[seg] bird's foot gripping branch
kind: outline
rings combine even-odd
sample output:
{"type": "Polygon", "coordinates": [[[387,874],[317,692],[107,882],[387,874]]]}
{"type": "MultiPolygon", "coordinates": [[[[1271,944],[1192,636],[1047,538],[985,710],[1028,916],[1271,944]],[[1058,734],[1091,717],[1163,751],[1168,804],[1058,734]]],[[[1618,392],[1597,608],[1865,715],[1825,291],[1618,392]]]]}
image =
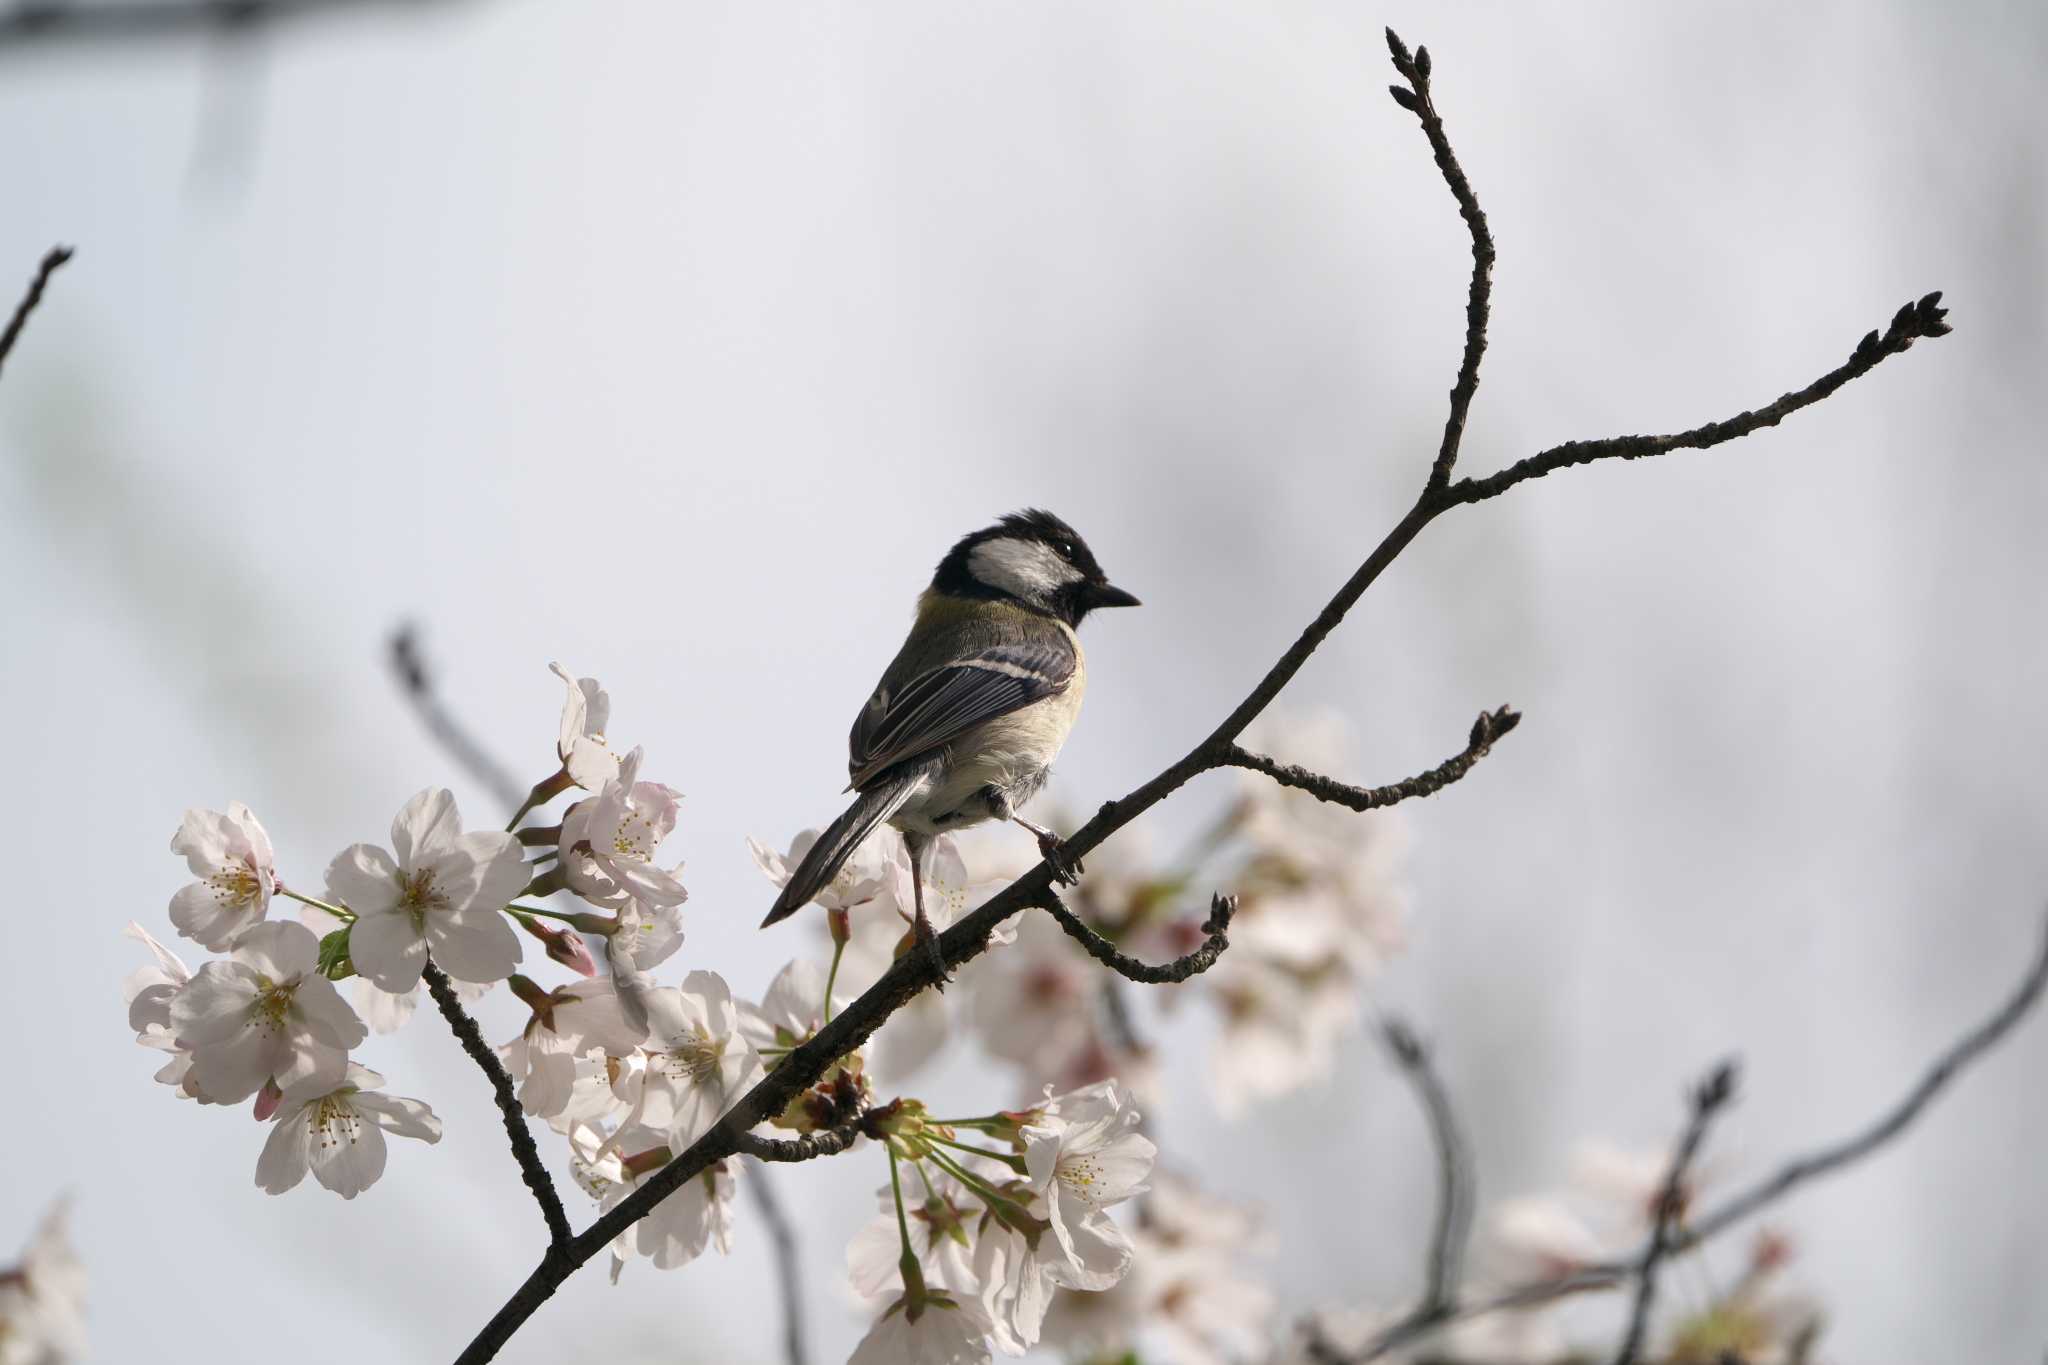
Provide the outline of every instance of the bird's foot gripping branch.
{"type": "MultiPolygon", "coordinates": [[[[1205,995],[1218,1009],[1217,1104],[1236,1109],[1320,1078],[1335,1034],[1358,1023],[1362,976],[1396,949],[1399,902],[1380,810],[1461,781],[1521,720],[1507,707],[1481,713],[1456,755],[1414,776],[1371,788],[1326,775],[1330,744],[1283,745],[1264,713],[1370,586],[1436,517],[1573,465],[1707,448],[1777,424],[1948,326],[1935,293],[1905,307],[1818,379],[1748,412],[1671,434],[1570,441],[1479,477],[1456,472],[1486,344],[1496,243],[1438,109],[1431,55],[1388,34],[1399,106],[1414,115],[1471,243],[1464,340],[1440,441],[1418,468],[1417,499],[1213,730],[1062,840],[1017,818],[1073,721],[1085,672],[1074,627],[1094,608],[1135,605],[1063,521],[1025,512],[963,539],[941,563],[911,638],[854,727],[854,804],[829,828],[752,852],[779,892],[769,922],[808,910],[812,938],[759,994],[743,994],[699,963],[664,985],[681,952],[686,889],[658,850],[678,824],[678,795],[612,741],[609,699],[593,680],[570,675],[553,752],[530,787],[504,773],[441,704],[410,635],[393,652],[409,696],[456,761],[515,813],[506,829],[466,829],[448,790],[430,786],[404,805],[383,841],[350,844],[309,876],[282,875],[265,828],[245,806],[189,812],[173,846],[193,876],[169,906],[175,930],[215,956],[194,971],[137,927],[155,962],[130,982],[137,1040],[165,1055],[157,1080],[205,1104],[245,1104],[264,1125],[256,1182],[276,1194],[306,1178],[352,1199],[384,1171],[387,1135],[438,1142],[442,1125],[425,1103],[391,1096],[356,1057],[370,1036],[405,1024],[423,986],[494,1090],[519,1173],[540,1212],[536,1267],[458,1357],[489,1361],[578,1267],[607,1254],[614,1276],[636,1258],[670,1270],[747,1235],[735,1193],[767,1164],[842,1158],[880,1189],[875,1220],[851,1233],[850,1276],[876,1312],[855,1361],[983,1358],[1039,1343],[1060,1296],[1116,1286],[1150,1255],[1224,1285],[1241,1234],[1187,1176],[1159,1170],[1137,1104],[1155,1077],[1121,990],[1125,980],[1205,995]],[[1016,1105],[957,1116],[905,1088],[936,1049],[965,1032],[1014,1071],[1016,1105]],[[1239,785],[1220,818],[1179,859],[1154,863],[1109,840],[1197,777],[1228,768],[1239,785]],[[1024,824],[1044,856],[1020,877],[993,876],[950,831],[982,821],[1024,824]],[[494,1049],[468,1011],[490,991],[517,1001],[519,1025],[494,1049]],[[576,1232],[549,1167],[566,1166],[598,1212],[576,1232]],[[534,1139],[534,1118],[551,1130],[552,1163],[534,1139]],[[988,776],[992,753],[1028,759],[988,776]],[[962,985],[942,996],[927,987],[958,971],[962,985]]],[[[1535,1298],[1479,1303],[1459,1283],[1472,1209],[1465,1145],[1425,1047],[1403,1024],[1387,1024],[1388,1043],[1423,1097],[1439,1158],[1441,1200],[1421,1305],[1356,1351],[1316,1337],[1313,1355],[1365,1360],[1466,1315],[1524,1308],[1535,1298]]],[[[1675,1192],[1730,1086],[1699,1099],[1647,1251],[1603,1270],[1606,1283],[1638,1283],[1646,1317],[1659,1265],[1703,1229],[1677,1221],[1675,1192]]],[[[763,1205],[785,1279],[795,1278],[794,1228],[771,1201],[763,1205]]],[[[785,1283],[784,1355],[804,1356],[799,1294],[785,1283]]],[[[1189,1313],[1189,1295],[1146,1282],[1145,1313],[1189,1313]]]]}

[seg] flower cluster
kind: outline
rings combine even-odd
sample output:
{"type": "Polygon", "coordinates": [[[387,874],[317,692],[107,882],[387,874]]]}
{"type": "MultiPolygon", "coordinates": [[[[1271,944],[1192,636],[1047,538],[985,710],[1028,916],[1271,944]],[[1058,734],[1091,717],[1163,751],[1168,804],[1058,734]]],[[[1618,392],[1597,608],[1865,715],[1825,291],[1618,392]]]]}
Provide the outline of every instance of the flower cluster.
{"type": "MultiPolygon", "coordinates": [[[[605,690],[556,667],[567,688],[552,764],[506,830],[467,830],[450,791],[429,787],[404,804],[383,843],[356,842],[330,858],[317,896],[280,874],[270,836],[246,805],[188,813],[172,845],[194,878],[171,898],[172,927],[215,956],[193,968],[137,924],[127,930],[151,955],[126,983],[136,1041],[163,1056],[156,1080],[201,1105],[242,1105],[270,1129],[256,1156],[257,1186],[279,1194],[306,1179],[351,1199],[381,1176],[391,1135],[437,1142],[441,1123],[423,1102],[391,1096],[358,1054],[370,1037],[405,1025],[429,985],[450,1014],[503,983],[525,1020],[496,1050],[521,1108],[557,1133],[571,1174],[602,1212],[616,1207],[712,1130],[744,1094],[914,946],[910,855],[892,830],[873,835],[816,897],[817,951],[786,964],[758,1000],[741,998],[719,973],[697,968],[668,985],[655,974],[681,948],[686,886],[659,850],[679,824],[681,793],[643,777],[644,752],[612,745],[605,690]],[[567,971],[552,984],[529,974],[526,940],[567,971]]],[[[887,1159],[880,1213],[849,1245],[848,1277],[875,1315],[853,1361],[976,1361],[1050,1348],[1078,1359],[1123,1356],[1142,1338],[1200,1365],[1256,1352],[1273,1297],[1241,1272],[1254,1224],[1180,1175],[1153,1176],[1154,1149],[1135,1104],[1156,1077],[1105,976],[1049,917],[1030,913],[995,937],[1004,950],[970,966],[956,991],[923,991],[767,1123],[785,1133],[832,1132],[887,1159]],[[947,1121],[910,1094],[883,1101],[960,1036],[1016,1072],[1020,1107],[947,1121]]],[[[1240,944],[1203,989],[1224,1013],[1221,1098],[1228,1109],[1313,1079],[1356,1010],[1357,984],[1399,940],[1401,902],[1390,876],[1399,845],[1384,827],[1343,823],[1264,784],[1247,789],[1184,867],[1160,872],[1120,844],[1104,850],[1074,896],[1089,921],[1140,954],[1179,955],[1201,937],[1183,903],[1199,868],[1227,862],[1241,890],[1240,944]]],[[[739,1162],[714,1160],[613,1241],[613,1278],[635,1257],[669,1270],[733,1243],[739,1162]]],[[[927,914],[942,930],[1028,867],[1035,857],[1021,841],[970,846],[938,838],[921,870],[927,914]]],[[[818,836],[806,830],[781,851],[750,840],[756,864],[779,887],[818,836]]]]}

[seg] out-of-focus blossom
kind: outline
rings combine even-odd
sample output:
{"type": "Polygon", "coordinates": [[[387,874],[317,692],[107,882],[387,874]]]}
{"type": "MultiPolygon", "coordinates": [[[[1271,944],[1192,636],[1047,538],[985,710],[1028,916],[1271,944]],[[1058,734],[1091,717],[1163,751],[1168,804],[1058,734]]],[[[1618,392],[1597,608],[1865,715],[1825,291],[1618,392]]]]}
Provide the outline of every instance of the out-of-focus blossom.
{"type": "Polygon", "coordinates": [[[934,1290],[914,1304],[908,1295],[893,1302],[856,1347],[847,1365],[971,1365],[992,1360],[987,1338],[989,1326],[978,1306],[970,1300],[957,1300],[934,1290]]]}
{"type": "Polygon", "coordinates": [[[46,1214],[17,1265],[0,1269],[0,1365],[65,1365],[82,1357],[86,1347],[85,1320],[85,1269],[69,1242],[67,1204],[61,1201],[46,1214]]]}
{"type": "Polygon", "coordinates": [[[183,961],[132,920],[123,932],[124,936],[137,940],[150,950],[156,962],[137,969],[124,981],[123,992],[129,1011],[129,1026],[135,1030],[138,1045],[169,1054],[167,1061],[152,1079],[177,1089],[181,1097],[196,1097],[186,1084],[191,1065],[190,1053],[178,1043],[171,1019],[170,1002],[192,977],[183,961]]]}
{"type": "Polygon", "coordinates": [[[356,971],[384,991],[403,994],[417,985],[429,956],[454,979],[475,982],[497,981],[510,974],[522,957],[518,937],[501,912],[530,878],[515,837],[495,831],[463,832],[454,798],[445,788],[430,788],[411,797],[390,828],[393,853],[363,842],[350,846],[331,862],[326,874],[330,896],[358,915],[350,931],[349,952],[356,971]]]}
{"type": "Polygon", "coordinates": [[[240,932],[265,918],[276,881],[273,852],[266,832],[245,803],[233,802],[225,813],[201,809],[188,810],[171,844],[172,851],[186,858],[189,869],[199,880],[180,889],[170,901],[169,917],[180,933],[212,951],[224,951],[240,932]]]}
{"type": "Polygon", "coordinates": [[[654,908],[679,906],[688,896],[678,877],[682,866],[664,870],[652,862],[656,849],[674,828],[679,814],[680,793],[665,785],[637,780],[644,752],[636,747],[622,763],[617,776],[606,782],[596,795],[574,804],[564,816],[559,843],[561,869],[570,889],[594,905],[622,911],[631,906],[654,908]]]}
{"type": "Polygon", "coordinates": [[[1502,1201],[1485,1218],[1477,1255],[1477,1269],[1487,1282],[1501,1288],[1569,1278],[1587,1266],[1602,1259],[1611,1252],[1564,1200],[1550,1196],[1526,1196],[1502,1201]]]}
{"type": "Polygon", "coordinates": [[[1211,1198],[1186,1178],[1155,1172],[1153,1186],[1130,1231],[1134,1254],[1129,1274],[1110,1287],[1096,1292],[1070,1291],[1057,1294],[1044,1321],[1043,1338],[1070,1359],[1109,1360],[1139,1353],[1140,1337],[1165,1349],[1161,1358],[1193,1365],[1219,1365],[1252,1357],[1261,1345],[1274,1303],[1273,1292],[1248,1273],[1242,1258],[1262,1245],[1249,1212],[1211,1198]]]}
{"type": "Polygon", "coordinates": [[[442,1124],[424,1102],[380,1093],[383,1077],[351,1062],[344,1083],[335,1088],[305,1087],[287,1090],[257,1164],[256,1184],[267,1193],[278,1195],[299,1184],[310,1169],[318,1184],[350,1200],[376,1182],[386,1165],[385,1132],[437,1144],[442,1124]]]}
{"type": "Polygon", "coordinates": [[[990,954],[972,976],[966,1014],[985,1048],[990,1054],[1019,1066],[1027,1076],[1063,1075],[1075,1057],[1094,1040],[1096,999],[1105,977],[1101,968],[1088,958],[1049,915],[1026,911],[1018,925],[1016,943],[1004,951],[990,954]]]}
{"type": "Polygon", "coordinates": [[[1222,1014],[1222,1027],[1210,1068],[1211,1091],[1217,1107],[1227,1117],[1239,1116],[1259,1101],[1283,1095],[1327,1076],[1334,1059],[1336,1039],[1356,1026],[1360,1008],[1355,980],[1343,971],[1327,970],[1305,975],[1251,954],[1239,956],[1234,946],[1205,977],[1208,990],[1222,1014]]]}
{"type": "Polygon", "coordinates": [[[237,1103],[272,1080],[285,1091],[308,1085],[329,1089],[343,1081],[349,1049],[363,1043],[368,1031],[318,968],[318,942],[310,930],[292,920],[258,923],[238,937],[231,958],[206,963],[169,1001],[169,1019],[178,1043],[192,1054],[188,1086],[213,1103],[237,1103]]]}

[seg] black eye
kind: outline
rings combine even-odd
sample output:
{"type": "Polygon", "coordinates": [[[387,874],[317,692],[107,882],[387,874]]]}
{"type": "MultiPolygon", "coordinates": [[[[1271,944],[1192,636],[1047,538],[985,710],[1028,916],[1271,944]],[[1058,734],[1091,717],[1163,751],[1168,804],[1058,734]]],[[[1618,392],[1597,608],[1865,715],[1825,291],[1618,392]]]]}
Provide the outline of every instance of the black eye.
{"type": "Polygon", "coordinates": [[[1054,542],[1054,547],[1059,554],[1070,561],[1075,559],[1077,552],[1076,547],[1072,541],[1062,539],[1054,542]]]}

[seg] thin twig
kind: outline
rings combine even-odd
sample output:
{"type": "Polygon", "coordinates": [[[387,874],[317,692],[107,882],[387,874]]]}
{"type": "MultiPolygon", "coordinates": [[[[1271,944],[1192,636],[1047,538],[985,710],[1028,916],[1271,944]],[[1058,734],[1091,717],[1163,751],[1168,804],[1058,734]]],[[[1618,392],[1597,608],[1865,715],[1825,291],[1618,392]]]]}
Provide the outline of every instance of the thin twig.
{"type": "Polygon", "coordinates": [[[1178,984],[1211,968],[1228,946],[1227,930],[1236,906],[1235,898],[1218,894],[1213,898],[1211,914],[1201,927],[1206,937],[1204,943],[1184,956],[1156,966],[1120,952],[1113,943],[1088,926],[1069,910],[1055,892],[1048,889],[1035,903],[1053,916],[1063,929],[1093,957],[1124,978],[1143,984],[1178,984]]]}
{"type": "Polygon", "coordinates": [[[1441,441],[1427,484],[1432,489],[1442,489],[1449,483],[1478,383],[1480,365],[1486,348],[1490,305],[1491,275],[1496,256],[1494,243],[1482,208],[1449,142],[1445,128],[1433,102],[1430,81],[1432,63],[1426,46],[1412,55],[1390,26],[1384,34],[1395,66],[1408,85],[1389,87],[1396,102],[1417,114],[1441,174],[1452,193],[1470,236],[1473,267],[1468,288],[1465,335],[1460,367],[1450,395],[1450,404],[1441,441]]]}
{"type": "Polygon", "coordinates": [[[4,365],[5,360],[13,348],[30,314],[40,303],[45,289],[53,273],[73,257],[74,249],[59,245],[51,248],[44,256],[24,296],[16,308],[4,331],[0,333],[0,365],[4,365]]]}
{"type": "Polygon", "coordinates": [[[746,1183],[768,1232],[781,1293],[784,1358],[786,1365],[807,1365],[799,1255],[794,1227],[776,1192],[776,1182],[757,1166],[746,1183]]]}
{"type": "Polygon", "coordinates": [[[763,1162],[796,1163],[839,1154],[849,1149],[860,1137],[872,1135],[873,1114],[865,1114],[831,1128],[820,1129],[793,1139],[768,1138],[745,1132],[735,1134],[732,1139],[734,1150],[763,1162]]]}
{"type": "Polygon", "coordinates": [[[1716,1116],[1735,1096],[1737,1068],[1733,1060],[1721,1063],[1692,1093],[1690,1119],[1670,1163],[1656,1199],[1651,1237],[1635,1270],[1636,1294],[1614,1365],[1635,1365],[1646,1337],[1662,1262],[1675,1249],[1676,1231],[1684,1215],[1690,1169],[1716,1116]]]}
{"type": "Polygon", "coordinates": [[[1785,418],[1830,396],[1845,384],[1870,372],[1886,358],[1904,353],[1917,340],[1942,336],[1952,330],[1945,320],[1947,311],[1939,306],[1940,290],[1900,307],[1882,336],[1874,330],[1861,340],[1850,359],[1803,388],[1785,394],[1762,408],[1671,435],[1629,436],[1567,442],[1524,459],[1495,474],[1477,479],[1467,477],[1449,486],[1445,493],[1453,504],[1473,503],[1497,496],[1516,485],[1567,467],[1613,458],[1629,460],[1664,454],[1674,450],[1709,448],[1778,424],[1785,418]]]}
{"type": "Polygon", "coordinates": [[[1517,727],[1522,715],[1505,706],[1479,716],[1470,731],[1466,748],[1457,755],[1426,772],[1383,787],[1365,788],[1349,785],[1296,765],[1288,765],[1231,743],[1224,752],[1223,764],[1263,773],[1281,785],[1302,790],[1319,799],[1361,812],[1390,806],[1411,799],[1427,797],[1464,777],[1489,750],[1494,742],[1517,727]]]}
{"type": "MultiPolygon", "coordinates": [[[[490,1360],[569,1275],[711,1162],[738,1151],[741,1138],[823,1077],[836,1060],[857,1047],[932,981],[925,953],[896,959],[880,978],[742,1097],[714,1127],[575,1238],[565,1250],[542,1261],[481,1329],[458,1359],[458,1365],[477,1365],[490,1360]]],[[[1105,803],[1093,818],[1062,842],[1066,860],[1078,861],[1123,827],[1204,772],[1229,765],[1237,739],[1289,683],[1368,589],[1435,517],[1460,504],[1491,496],[1516,482],[1549,471],[1545,468],[1517,475],[1511,470],[1488,481],[1427,485],[1415,502],[1231,712],[1184,756],[1121,799],[1105,803]]],[[[1043,860],[939,935],[939,955],[946,967],[956,967],[985,951],[995,928],[1027,906],[1043,904],[1052,890],[1053,869],[1043,860]]],[[[1875,349],[1860,348],[1853,372],[1838,372],[1811,386],[1799,407],[1823,397],[1906,345],[1868,337],[1875,349]]],[[[1728,424],[1726,439],[1767,422],[1747,413],[1728,424]]],[[[1919,335],[1939,335],[1916,313],[1913,323],[1919,335]]]]}
{"type": "MultiPolygon", "coordinates": [[[[1853,1135],[1788,1162],[1772,1175],[1730,1197],[1674,1234],[1669,1251],[1676,1253],[1691,1250],[1779,1202],[1801,1186],[1870,1156],[1904,1132],[1960,1073],[2006,1038],[2048,994],[2048,924],[2044,924],[2040,945],[2022,980],[1988,1017],[1968,1031],[1924,1069],[1903,1098],[1853,1135]]],[[[1583,1266],[1570,1276],[1534,1281],[1461,1304],[1434,1324],[1398,1324],[1373,1339],[1363,1351],[1347,1358],[1356,1365],[1364,1365],[1429,1334],[1440,1326],[1503,1311],[1533,1307],[1578,1293],[1606,1289],[1627,1280],[1641,1263],[1643,1250],[1627,1257],[1583,1266]]]]}
{"type": "Polygon", "coordinates": [[[483,1037],[474,1019],[463,1009],[446,974],[430,960],[422,972],[429,991],[466,1052],[490,1080],[522,1178],[538,1204],[548,1227],[550,1249],[561,1249],[573,1236],[564,1207],[539,1154],[509,1074],[483,1037]]]}

